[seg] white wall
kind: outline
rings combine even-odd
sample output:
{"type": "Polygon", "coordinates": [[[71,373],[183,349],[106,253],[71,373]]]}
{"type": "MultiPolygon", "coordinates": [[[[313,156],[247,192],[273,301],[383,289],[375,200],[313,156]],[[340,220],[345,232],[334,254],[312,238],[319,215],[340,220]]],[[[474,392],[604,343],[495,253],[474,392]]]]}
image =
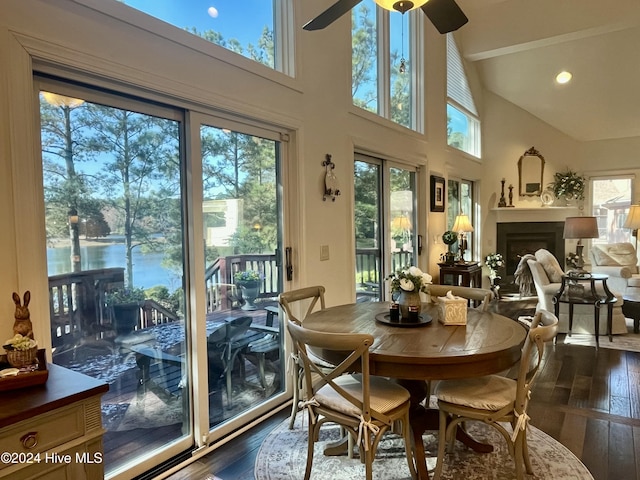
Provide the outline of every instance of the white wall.
{"type": "MultiPolygon", "coordinates": [[[[211,107],[282,126],[292,133],[292,147],[289,153],[287,213],[291,223],[286,243],[294,248],[295,280],[288,288],[313,284],[326,284],[329,305],[353,301],[353,149],[421,166],[419,177],[421,220],[418,230],[426,240],[445,231],[445,213],[428,213],[429,173],[478,181],[483,219],[481,227],[483,255],[495,249],[495,221],[490,209],[497,204],[501,177],[517,186],[517,159],[532,144],[546,157],[545,181],[550,181],[553,170],[579,166],[579,155],[586,155],[577,143],[489,92],[483,93],[473,69],[470,78],[482,116],[484,157],[481,162],[446,146],[446,56],[444,39],[427,21],[425,26],[427,73],[425,80],[426,136],[359,112],[351,106],[350,89],[351,48],[349,15],[325,30],[311,33],[296,29],[297,78],[289,78],[209,44],[201,51],[205,42],[194,38],[184,42],[185,32],[174,33],[170,41],[154,33],[160,24],[137,15],[131,25],[109,15],[122,12],[124,5],[98,0],[3,0],[0,4],[0,136],[0,222],[5,226],[0,233],[0,319],[0,339],[10,336],[13,319],[12,291],[32,290],[32,314],[36,335],[48,342],[48,314],[44,228],[36,106],[31,74],[33,60],[50,62],[134,86],[142,86],[184,102],[211,107]],[[323,159],[331,153],[343,194],[334,202],[322,200],[323,159]],[[320,261],[320,245],[329,245],[330,261],[320,261]]],[[[296,2],[296,25],[301,25],[331,1],[317,2],[296,2]]],[[[426,251],[418,265],[437,275],[437,260],[443,248],[425,240],[426,251]]],[[[605,154],[607,146],[587,149],[596,165],[605,154]]],[[[516,206],[534,204],[516,198],[516,206]]]]}

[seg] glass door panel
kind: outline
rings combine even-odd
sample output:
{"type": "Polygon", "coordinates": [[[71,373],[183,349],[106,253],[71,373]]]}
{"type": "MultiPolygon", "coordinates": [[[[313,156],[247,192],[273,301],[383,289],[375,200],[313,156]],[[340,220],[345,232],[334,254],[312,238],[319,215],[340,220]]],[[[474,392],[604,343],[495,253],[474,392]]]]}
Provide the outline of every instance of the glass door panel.
{"type": "Polygon", "coordinates": [[[200,129],[203,199],[202,204],[205,250],[206,316],[210,422],[211,429],[240,415],[284,391],[283,331],[278,316],[277,297],[281,290],[280,258],[281,224],[278,174],[280,142],[257,135],[209,125],[202,125],[200,129]]]}
{"type": "Polygon", "coordinates": [[[413,265],[415,261],[414,255],[416,215],[415,171],[396,166],[392,166],[383,161],[359,155],[355,162],[354,190],[355,196],[356,274],[355,284],[357,302],[386,300],[386,293],[383,289],[385,279],[391,273],[406,266],[413,265]]]}
{"type": "Polygon", "coordinates": [[[356,297],[358,301],[379,301],[383,277],[382,264],[382,253],[383,249],[380,225],[382,216],[380,195],[381,191],[381,165],[364,161],[355,160],[355,179],[354,183],[355,205],[354,211],[355,219],[356,267],[356,297]]]}
{"type": "Polygon", "coordinates": [[[52,81],[42,80],[39,95],[48,272],[51,313],[50,323],[54,363],[105,381],[110,389],[102,398],[104,461],[107,474],[142,464],[147,460],[157,463],[162,454],[169,458],[192,444],[188,387],[184,276],[182,171],[181,143],[183,124],[180,111],[52,81]]]}

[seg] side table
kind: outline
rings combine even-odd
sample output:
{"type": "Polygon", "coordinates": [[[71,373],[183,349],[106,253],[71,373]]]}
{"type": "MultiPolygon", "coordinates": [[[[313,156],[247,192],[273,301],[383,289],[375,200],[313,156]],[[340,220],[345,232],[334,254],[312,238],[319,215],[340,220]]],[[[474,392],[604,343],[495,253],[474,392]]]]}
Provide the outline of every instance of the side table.
{"type": "Polygon", "coordinates": [[[555,314],[558,317],[560,303],[565,303],[569,305],[569,335],[571,335],[573,320],[574,305],[579,304],[590,305],[594,305],[594,324],[596,344],[599,347],[599,332],[600,306],[604,304],[607,305],[608,318],[607,323],[607,334],[611,342],[613,340],[612,333],[612,321],[613,305],[617,302],[617,298],[611,293],[606,283],[609,275],[599,274],[588,274],[588,276],[580,277],[582,276],[563,275],[561,286],[553,299],[555,314]],[[604,296],[596,291],[596,282],[601,282],[603,288],[604,296]],[[585,288],[588,282],[590,288],[585,288]]]}
{"type": "Polygon", "coordinates": [[[623,301],[622,310],[625,317],[632,318],[634,327],[633,328],[634,333],[639,333],[640,329],[640,288],[634,287],[627,287],[623,295],[623,301]]]}
{"type": "Polygon", "coordinates": [[[442,285],[463,286],[477,288],[481,288],[482,276],[482,269],[476,261],[471,263],[457,264],[451,265],[440,263],[440,284],[442,285]]]}

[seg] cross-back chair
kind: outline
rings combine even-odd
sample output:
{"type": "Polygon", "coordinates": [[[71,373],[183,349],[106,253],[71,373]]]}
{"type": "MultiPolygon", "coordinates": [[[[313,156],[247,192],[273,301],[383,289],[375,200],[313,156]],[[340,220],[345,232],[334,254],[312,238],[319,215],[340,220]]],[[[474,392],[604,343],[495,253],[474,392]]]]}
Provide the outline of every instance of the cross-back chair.
{"type": "Polygon", "coordinates": [[[411,430],[409,422],[410,394],[405,388],[385,378],[369,375],[369,349],[375,339],[369,334],[347,334],[329,333],[306,329],[292,322],[288,322],[287,327],[304,366],[305,397],[301,404],[307,411],[309,424],[307,461],[304,480],[309,480],[312,467],[315,442],[319,440],[319,430],[325,422],[336,423],[346,430],[352,438],[356,438],[361,460],[365,465],[367,480],[372,479],[372,466],[379,442],[384,434],[397,422],[401,422],[408,466],[412,478],[417,478],[411,447],[411,430]],[[318,365],[310,354],[310,349],[318,349],[336,356],[335,366],[328,371],[323,365],[318,365]],[[348,374],[357,370],[360,374],[348,374]]]}
{"type": "MultiPolygon", "coordinates": [[[[324,294],[326,289],[322,286],[311,286],[294,290],[280,294],[278,298],[279,303],[285,314],[288,321],[294,322],[298,325],[302,325],[305,318],[316,309],[321,310],[325,309],[325,301],[324,294]],[[293,312],[295,308],[304,314],[297,314],[293,312]]],[[[302,363],[294,346],[291,355],[290,371],[293,376],[293,383],[294,387],[292,408],[289,425],[289,429],[292,429],[297,415],[301,391],[303,387],[302,377],[302,363]]]]}
{"type": "Polygon", "coordinates": [[[431,284],[428,288],[430,297],[443,297],[450,291],[456,296],[467,299],[470,306],[474,307],[482,311],[487,311],[491,302],[494,297],[494,293],[488,289],[460,286],[440,285],[431,284]]]}
{"type": "Polygon", "coordinates": [[[528,416],[527,409],[531,391],[540,366],[545,343],[553,339],[557,335],[558,320],[551,312],[540,310],[534,316],[522,352],[517,379],[511,379],[497,375],[455,380],[441,380],[435,388],[440,413],[438,454],[434,480],[438,480],[442,472],[447,442],[453,447],[456,430],[462,422],[475,421],[483,422],[493,427],[502,434],[507,443],[509,451],[515,463],[517,480],[524,479],[524,469],[529,474],[533,474],[528,452],[527,439],[528,416]],[[511,429],[504,428],[505,421],[511,425],[511,429]]]}

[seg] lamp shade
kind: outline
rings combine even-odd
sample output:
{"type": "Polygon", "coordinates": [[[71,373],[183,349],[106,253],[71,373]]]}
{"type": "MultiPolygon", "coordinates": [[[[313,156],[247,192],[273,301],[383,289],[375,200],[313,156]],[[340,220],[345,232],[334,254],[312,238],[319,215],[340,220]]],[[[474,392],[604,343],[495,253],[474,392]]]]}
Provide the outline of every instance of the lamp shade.
{"type": "Polygon", "coordinates": [[[402,13],[418,8],[427,3],[428,0],[415,0],[411,1],[407,0],[374,0],[376,4],[385,9],[391,11],[398,11],[402,13]]]}
{"type": "Polygon", "coordinates": [[[465,214],[461,214],[456,217],[452,230],[452,231],[461,233],[466,232],[473,232],[474,229],[470,222],[469,217],[465,214]]]}
{"type": "Polygon", "coordinates": [[[625,222],[622,228],[628,228],[634,230],[640,229],[640,205],[631,205],[625,222]]]}
{"type": "Polygon", "coordinates": [[[563,236],[564,239],[598,238],[599,236],[597,221],[596,217],[588,216],[582,216],[578,217],[567,217],[565,221],[563,236]]]}

